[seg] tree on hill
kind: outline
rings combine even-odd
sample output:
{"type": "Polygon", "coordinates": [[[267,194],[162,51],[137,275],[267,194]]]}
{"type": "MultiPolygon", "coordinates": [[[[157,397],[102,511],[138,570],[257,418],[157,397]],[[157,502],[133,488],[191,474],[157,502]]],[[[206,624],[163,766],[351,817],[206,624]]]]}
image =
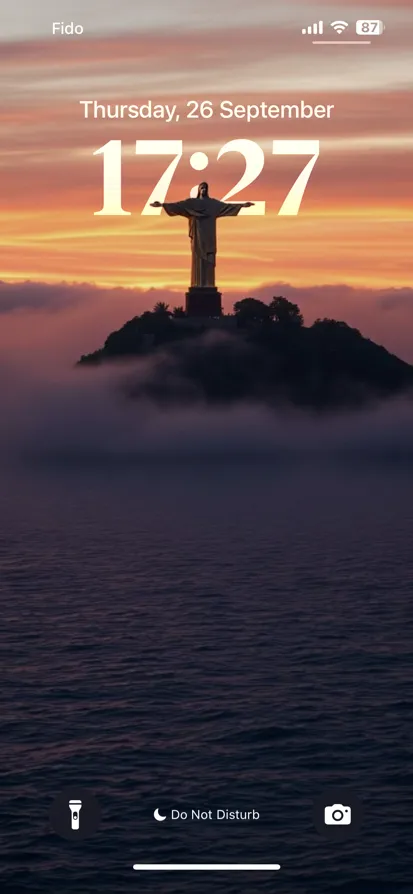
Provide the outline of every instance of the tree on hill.
{"type": "Polygon", "coordinates": [[[323,329],[326,331],[334,329],[336,332],[338,329],[345,330],[350,330],[356,334],[361,335],[360,331],[354,328],[349,326],[346,322],[333,319],[334,318],[317,318],[314,322],[312,328],[323,329]]]}
{"type": "Polygon", "coordinates": [[[169,316],[170,314],[169,305],[164,302],[160,301],[155,304],[153,311],[154,314],[164,315],[165,316],[169,316]]]}
{"type": "Polygon", "coordinates": [[[181,306],[175,306],[172,311],[172,317],[177,318],[182,318],[186,317],[186,313],[183,307],[181,306]]]}
{"type": "Polygon", "coordinates": [[[270,310],[269,306],[259,299],[250,297],[237,301],[234,305],[234,313],[240,326],[247,326],[251,324],[260,324],[270,320],[270,310]]]}
{"type": "Polygon", "coordinates": [[[291,302],[283,296],[276,296],[272,298],[269,307],[270,315],[273,321],[284,326],[303,326],[304,322],[303,316],[298,305],[291,302]]]}

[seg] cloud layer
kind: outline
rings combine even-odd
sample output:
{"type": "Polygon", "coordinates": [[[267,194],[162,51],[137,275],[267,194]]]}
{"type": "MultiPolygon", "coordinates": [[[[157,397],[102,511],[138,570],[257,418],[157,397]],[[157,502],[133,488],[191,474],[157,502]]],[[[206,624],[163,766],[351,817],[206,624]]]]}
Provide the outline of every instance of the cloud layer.
{"type": "MultiPolygon", "coordinates": [[[[30,376],[27,369],[17,372],[2,364],[0,374],[8,377],[9,388],[0,394],[0,412],[4,423],[0,437],[0,454],[2,461],[30,461],[79,463],[122,462],[171,457],[264,456],[280,454],[299,458],[330,457],[351,455],[373,459],[399,460],[413,455],[413,404],[410,400],[397,401],[359,413],[349,413],[320,418],[298,411],[271,412],[260,406],[243,405],[221,411],[207,407],[183,408],[166,411],[155,407],[148,401],[125,401],[121,395],[125,369],[70,371],[56,370],[54,379],[39,373],[30,376]]],[[[133,371],[136,377],[144,372],[137,363],[133,371]]]]}
{"type": "MultiPolygon", "coordinates": [[[[73,461],[136,460],[144,456],[177,456],[266,454],[282,451],[303,455],[348,453],[399,457],[413,452],[413,414],[411,401],[397,401],[362,413],[338,415],[323,421],[296,411],[276,413],[251,405],[218,411],[203,407],[162,411],[147,400],[125,401],[125,378],[147,375],[145,364],[98,370],[73,368],[79,356],[101,345],[110,331],[159,300],[179,304],[178,294],[159,290],[101,289],[87,285],[24,283],[1,283],[0,288],[0,413],[1,419],[0,452],[3,459],[30,458],[73,461]]],[[[410,338],[413,322],[413,290],[370,290],[363,293],[347,286],[300,290],[281,282],[259,288],[255,295],[264,298],[283,293],[300,304],[309,325],[316,316],[340,317],[395,351],[400,346],[399,317],[408,313],[411,323],[401,355],[413,363],[413,351],[410,338]]],[[[242,296],[233,292],[231,302],[242,296]]]]}

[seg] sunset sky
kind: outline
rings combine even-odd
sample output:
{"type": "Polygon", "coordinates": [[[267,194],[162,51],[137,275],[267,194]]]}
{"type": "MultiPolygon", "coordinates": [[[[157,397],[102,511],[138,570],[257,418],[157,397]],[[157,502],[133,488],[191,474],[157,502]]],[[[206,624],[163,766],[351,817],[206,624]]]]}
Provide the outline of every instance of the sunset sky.
{"type": "MultiPolygon", "coordinates": [[[[233,153],[217,162],[218,149],[228,140],[247,137],[260,143],[266,154],[265,168],[257,181],[238,196],[240,201],[266,199],[266,217],[241,217],[220,222],[217,280],[229,308],[235,294],[257,293],[273,283],[289,283],[292,289],[313,289],[316,285],[349,286],[370,305],[375,289],[383,301],[387,290],[401,290],[402,303],[411,306],[413,212],[411,184],[413,151],[412,98],[413,10],[407,0],[336,4],[300,2],[281,6],[273,0],[208,0],[158,0],[144,5],[132,0],[60,0],[44,0],[39,4],[18,0],[9,5],[2,27],[0,69],[5,88],[1,102],[1,139],[0,278],[7,283],[27,280],[50,284],[65,281],[109,287],[173,290],[180,305],[189,280],[189,245],[186,220],[140,216],[140,212],[167,162],[134,156],[135,139],[184,139],[184,154],[167,195],[169,200],[182,199],[199,179],[209,179],[212,196],[221,197],[239,180],[245,164],[233,153]],[[185,120],[185,102],[190,99],[211,99],[217,108],[223,98],[238,103],[329,103],[335,106],[331,121],[257,121],[249,124],[233,119],[185,120]],[[297,217],[281,217],[276,214],[307,158],[273,158],[270,143],[275,139],[320,139],[320,153],[297,217]],[[323,17],[325,23],[346,18],[348,38],[355,37],[355,19],[379,16],[387,24],[385,33],[364,47],[313,46],[300,28],[323,17]],[[102,158],[92,153],[112,138],[123,140],[123,207],[133,212],[130,217],[94,217],[102,205],[102,158]],[[180,122],[129,120],[84,120],[79,101],[87,98],[110,104],[177,103],[181,111],[180,122]],[[83,24],[84,34],[79,37],[51,37],[53,20],[83,24]],[[200,174],[190,169],[189,156],[200,149],[210,157],[208,169],[200,174]]],[[[340,312],[345,318],[346,298],[342,298],[340,312]]]]}

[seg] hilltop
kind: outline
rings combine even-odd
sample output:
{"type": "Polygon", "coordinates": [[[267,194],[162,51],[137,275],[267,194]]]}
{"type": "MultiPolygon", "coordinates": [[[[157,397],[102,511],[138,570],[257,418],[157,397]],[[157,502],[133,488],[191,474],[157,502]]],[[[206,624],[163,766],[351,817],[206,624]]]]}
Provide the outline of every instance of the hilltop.
{"type": "Polygon", "coordinates": [[[219,405],[245,401],[259,401],[270,405],[289,404],[318,410],[362,406],[371,401],[407,392],[413,385],[413,367],[362,335],[360,331],[334,319],[319,319],[306,328],[299,307],[282,297],[276,297],[268,304],[254,298],[246,298],[234,304],[234,314],[208,320],[187,317],[182,308],[171,310],[162,303],[125,323],[121,328],[108,336],[103,347],[81,358],[77,365],[86,366],[144,358],[150,361],[143,365],[140,375],[127,386],[130,397],[148,397],[162,404],[203,401],[219,405]]]}

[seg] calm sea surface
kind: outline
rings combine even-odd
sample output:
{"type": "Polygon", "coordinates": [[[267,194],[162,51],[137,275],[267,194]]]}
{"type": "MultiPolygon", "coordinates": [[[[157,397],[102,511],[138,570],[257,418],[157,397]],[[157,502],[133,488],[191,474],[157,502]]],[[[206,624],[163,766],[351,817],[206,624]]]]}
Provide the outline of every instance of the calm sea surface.
{"type": "Polygon", "coordinates": [[[238,891],[289,894],[395,894],[413,891],[413,467],[382,462],[296,463],[277,460],[231,462],[226,460],[129,464],[57,463],[6,472],[1,488],[0,557],[2,687],[0,756],[1,890],[5,894],[125,894],[131,892],[234,894],[238,891]],[[58,838],[49,827],[48,813],[55,794],[71,782],[91,788],[102,804],[102,826],[95,838],[76,844],[58,838]],[[341,844],[324,841],[313,828],[312,800],[328,785],[352,787],[364,802],[365,822],[358,837],[341,844]],[[138,875],[132,871],[133,861],[280,861],[279,874],[138,875]],[[152,810],[160,807],[257,809],[263,819],[254,823],[155,823],[152,810]]]}

